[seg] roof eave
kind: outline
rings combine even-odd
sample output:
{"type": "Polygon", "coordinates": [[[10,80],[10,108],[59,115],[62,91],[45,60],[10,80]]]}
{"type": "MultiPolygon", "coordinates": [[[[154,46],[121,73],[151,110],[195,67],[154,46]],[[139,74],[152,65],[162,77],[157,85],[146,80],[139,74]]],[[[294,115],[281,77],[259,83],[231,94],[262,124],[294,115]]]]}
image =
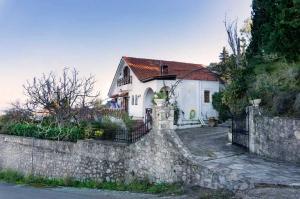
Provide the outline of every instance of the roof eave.
{"type": "Polygon", "coordinates": [[[154,80],[176,80],[176,77],[178,76],[174,75],[164,75],[162,76],[156,76],[148,78],[141,80],[143,83],[148,82],[154,80]]]}

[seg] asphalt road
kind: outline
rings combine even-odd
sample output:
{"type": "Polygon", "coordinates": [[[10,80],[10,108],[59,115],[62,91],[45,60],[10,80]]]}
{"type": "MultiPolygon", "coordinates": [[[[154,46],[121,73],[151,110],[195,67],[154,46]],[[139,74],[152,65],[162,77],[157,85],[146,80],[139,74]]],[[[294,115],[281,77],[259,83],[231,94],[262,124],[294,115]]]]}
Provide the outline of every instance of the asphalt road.
{"type": "Polygon", "coordinates": [[[136,193],[124,192],[115,191],[97,190],[88,189],[68,188],[37,188],[26,186],[19,185],[15,185],[0,183],[0,199],[88,199],[146,199],[169,198],[183,198],[181,197],[160,197],[156,195],[136,193]]]}

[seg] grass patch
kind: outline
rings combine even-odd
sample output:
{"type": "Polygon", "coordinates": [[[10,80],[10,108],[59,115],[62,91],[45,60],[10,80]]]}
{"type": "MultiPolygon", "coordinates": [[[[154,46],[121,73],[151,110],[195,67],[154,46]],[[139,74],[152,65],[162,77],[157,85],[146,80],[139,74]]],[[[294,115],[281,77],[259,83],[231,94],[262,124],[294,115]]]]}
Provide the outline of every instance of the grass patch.
{"type": "Polygon", "coordinates": [[[0,173],[0,181],[9,183],[29,185],[35,187],[43,188],[44,187],[71,187],[82,188],[101,189],[121,191],[125,191],[146,193],[168,195],[179,195],[183,193],[183,187],[178,184],[156,183],[151,183],[145,180],[143,181],[134,181],[130,183],[118,182],[102,182],[91,180],[80,181],[73,178],[68,177],[61,179],[41,177],[41,176],[28,175],[24,175],[18,172],[11,170],[2,170],[0,173]]]}

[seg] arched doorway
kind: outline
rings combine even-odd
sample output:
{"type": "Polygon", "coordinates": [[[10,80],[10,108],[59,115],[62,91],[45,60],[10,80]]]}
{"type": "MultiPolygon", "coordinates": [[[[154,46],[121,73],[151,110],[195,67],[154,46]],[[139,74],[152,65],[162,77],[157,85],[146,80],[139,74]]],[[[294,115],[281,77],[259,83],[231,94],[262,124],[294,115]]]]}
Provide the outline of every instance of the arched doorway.
{"type": "Polygon", "coordinates": [[[152,101],[154,94],[153,89],[151,88],[147,88],[144,94],[144,112],[145,114],[145,110],[148,108],[152,108],[152,101]]]}

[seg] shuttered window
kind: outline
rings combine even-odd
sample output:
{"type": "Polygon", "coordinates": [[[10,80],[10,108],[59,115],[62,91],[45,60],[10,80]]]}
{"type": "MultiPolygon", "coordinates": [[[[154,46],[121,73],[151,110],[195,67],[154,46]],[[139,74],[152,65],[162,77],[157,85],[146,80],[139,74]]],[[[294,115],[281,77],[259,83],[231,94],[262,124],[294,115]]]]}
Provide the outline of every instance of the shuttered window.
{"type": "Polygon", "coordinates": [[[134,105],[134,95],[132,95],[131,98],[131,104],[134,105]]]}
{"type": "Polygon", "coordinates": [[[210,103],[210,91],[205,90],[204,93],[204,102],[206,103],[210,103]]]}
{"type": "Polygon", "coordinates": [[[139,96],[135,95],[135,105],[138,105],[138,97],[139,96]]]}

